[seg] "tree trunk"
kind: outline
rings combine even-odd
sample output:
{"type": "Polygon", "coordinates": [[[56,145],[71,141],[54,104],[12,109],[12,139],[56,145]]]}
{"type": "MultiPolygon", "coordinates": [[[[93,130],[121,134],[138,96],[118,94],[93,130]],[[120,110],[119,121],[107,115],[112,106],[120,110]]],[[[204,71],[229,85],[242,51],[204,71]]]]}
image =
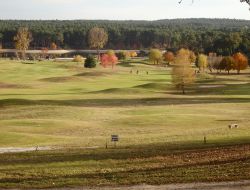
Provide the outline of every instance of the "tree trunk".
{"type": "Polygon", "coordinates": [[[98,57],[98,61],[100,61],[100,51],[98,47],[97,51],[98,57]]]}
{"type": "Polygon", "coordinates": [[[182,86],[182,91],[183,95],[187,94],[185,92],[185,88],[184,84],[180,85],[182,86]]]}

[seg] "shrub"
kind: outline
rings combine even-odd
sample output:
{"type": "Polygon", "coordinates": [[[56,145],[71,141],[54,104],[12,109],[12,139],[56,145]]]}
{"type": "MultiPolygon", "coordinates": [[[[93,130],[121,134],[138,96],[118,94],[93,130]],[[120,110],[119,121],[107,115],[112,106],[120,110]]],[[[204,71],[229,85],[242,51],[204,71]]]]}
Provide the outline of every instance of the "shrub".
{"type": "Polygon", "coordinates": [[[128,60],[126,59],[130,58],[130,53],[126,51],[120,51],[122,52],[118,52],[117,55],[118,59],[121,60],[128,60]]]}
{"type": "Polygon", "coordinates": [[[133,57],[131,58],[136,57],[138,56],[137,52],[133,51],[131,52],[130,53],[130,57],[133,57]]]}
{"type": "Polygon", "coordinates": [[[96,59],[92,56],[88,56],[86,60],[85,61],[84,67],[87,68],[95,68],[97,63],[96,59]]]}
{"type": "Polygon", "coordinates": [[[84,61],[83,57],[79,55],[75,55],[77,56],[74,56],[73,62],[78,62],[79,63],[84,61]]]}
{"type": "Polygon", "coordinates": [[[28,61],[24,61],[20,63],[24,64],[36,64],[36,62],[28,61]]]}

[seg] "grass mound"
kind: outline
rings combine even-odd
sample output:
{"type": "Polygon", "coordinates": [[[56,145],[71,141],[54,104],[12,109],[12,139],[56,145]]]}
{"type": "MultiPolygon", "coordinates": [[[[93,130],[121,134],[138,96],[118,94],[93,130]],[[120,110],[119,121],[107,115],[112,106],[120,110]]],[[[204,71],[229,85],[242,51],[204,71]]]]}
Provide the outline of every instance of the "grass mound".
{"type": "Polygon", "coordinates": [[[125,94],[123,93],[130,94],[143,93],[147,92],[145,90],[136,88],[109,88],[111,89],[107,89],[93,92],[91,93],[99,93],[103,94],[101,93],[110,94],[125,94]]]}
{"type": "Polygon", "coordinates": [[[135,86],[135,88],[142,88],[147,89],[162,90],[166,90],[169,84],[163,83],[148,83],[146,84],[135,86]]]}

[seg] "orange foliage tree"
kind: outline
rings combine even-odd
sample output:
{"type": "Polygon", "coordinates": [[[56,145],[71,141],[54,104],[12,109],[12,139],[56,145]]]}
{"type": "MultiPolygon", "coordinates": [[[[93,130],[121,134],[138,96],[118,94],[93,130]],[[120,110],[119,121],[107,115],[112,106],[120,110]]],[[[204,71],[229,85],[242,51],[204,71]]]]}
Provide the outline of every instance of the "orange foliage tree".
{"type": "Polygon", "coordinates": [[[168,51],[168,53],[167,51],[164,55],[164,60],[169,64],[174,62],[175,58],[175,56],[173,52],[168,51]]]}
{"type": "Polygon", "coordinates": [[[51,43],[50,48],[53,50],[57,50],[57,46],[56,43],[52,42],[54,43],[51,43]]]}
{"type": "Polygon", "coordinates": [[[244,55],[241,53],[237,53],[233,55],[233,59],[235,60],[235,65],[234,63],[233,69],[237,70],[237,73],[240,74],[240,71],[243,70],[247,69],[248,65],[248,58],[244,55]]]}
{"type": "Polygon", "coordinates": [[[112,68],[112,70],[117,63],[118,63],[118,59],[116,55],[111,53],[106,53],[108,54],[103,54],[101,57],[101,65],[105,68],[109,66],[113,67],[112,68]]]}

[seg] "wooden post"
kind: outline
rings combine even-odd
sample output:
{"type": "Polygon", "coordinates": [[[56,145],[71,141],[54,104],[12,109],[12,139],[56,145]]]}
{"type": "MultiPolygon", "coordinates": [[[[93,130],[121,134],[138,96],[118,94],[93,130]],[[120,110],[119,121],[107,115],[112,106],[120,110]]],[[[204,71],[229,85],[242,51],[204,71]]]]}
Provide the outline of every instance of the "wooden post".
{"type": "Polygon", "coordinates": [[[204,144],[207,144],[207,139],[205,135],[204,138],[204,144]]]}

